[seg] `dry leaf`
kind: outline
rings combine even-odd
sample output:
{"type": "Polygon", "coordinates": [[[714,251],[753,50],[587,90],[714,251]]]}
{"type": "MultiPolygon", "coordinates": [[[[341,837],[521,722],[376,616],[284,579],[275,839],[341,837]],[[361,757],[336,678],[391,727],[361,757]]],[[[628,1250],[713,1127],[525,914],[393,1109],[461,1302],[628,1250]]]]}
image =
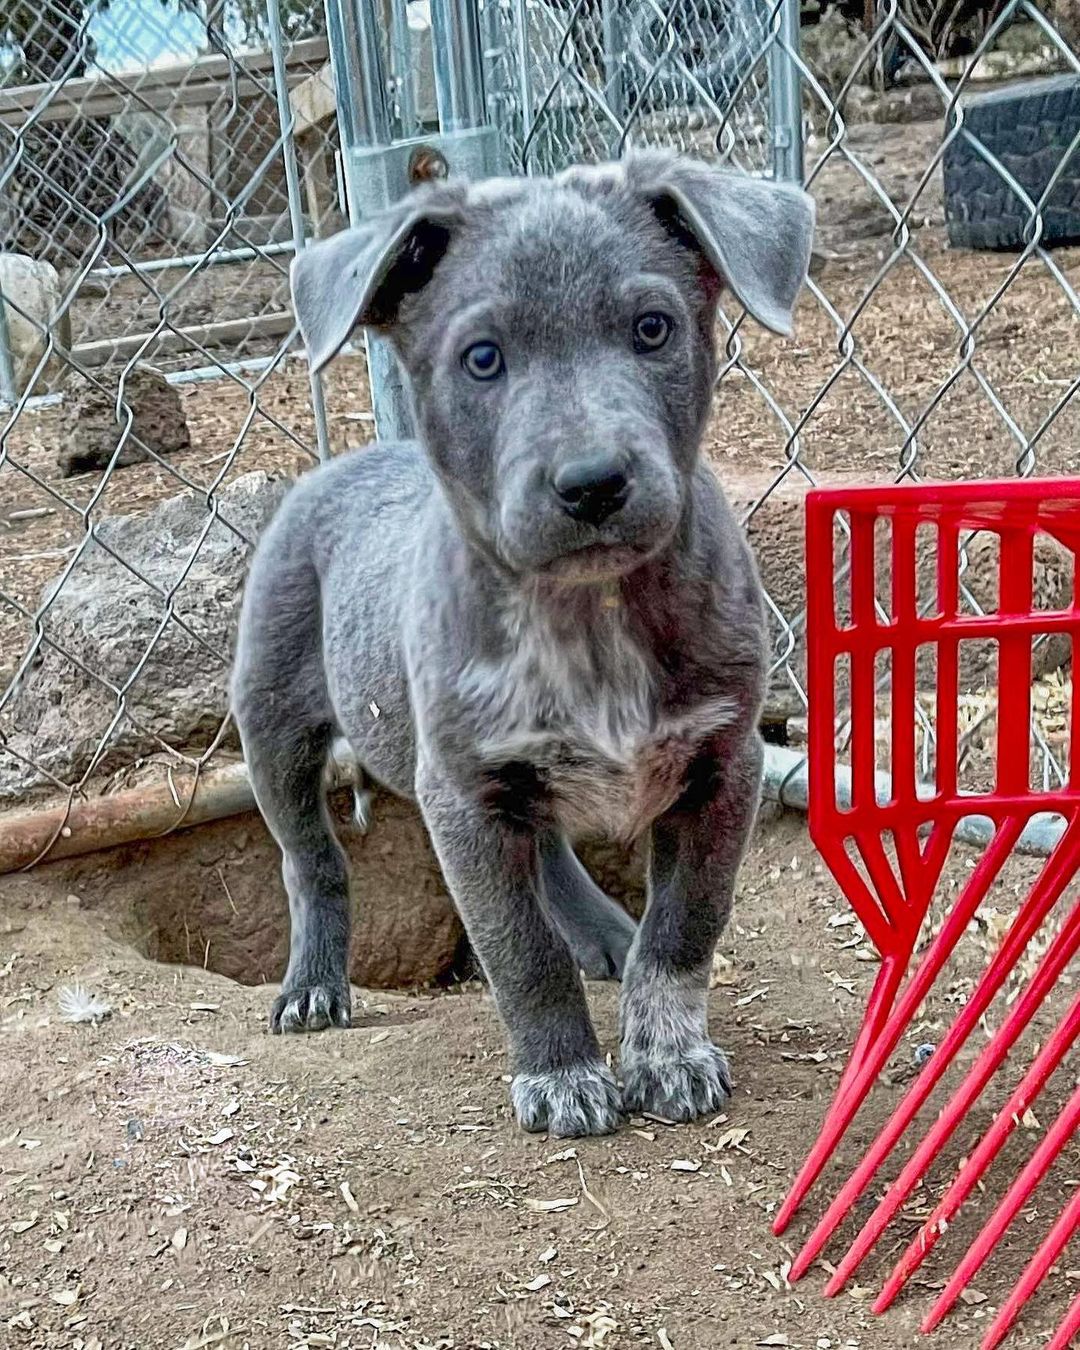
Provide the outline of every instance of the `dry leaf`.
{"type": "Polygon", "coordinates": [[[666,1329],[660,1327],[657,1331],[657,1338],[662,1350],[674,1350],[674,1347],[667,1334],[666,1329]]]}
{"type": "Polygon", "coordinates": [[[695,1173],[701,1170],[702,1164],[700,1160],[680,1159],[670,1162],[670,1170],[695,1173]]]}
{"type": "Polygon", "coordinates": [[[211,1136],[207,1142],[211,1145],[220,1145],[227,1142],[235,1137],[235,1132],[230,1128],[224,1127],[211,1136]]]}
{"type": "Polygon", "coordinates": [[[836,988],[852,994],[856,993],[856,986],[854,982],[841,976],[836,970],[823,971],[824,977],[832,983],[836,988]]]}
{"type": "Polygon", "coordinates": [[[240,1056],[227,1054],[213,1051],[206,1051],[206,1060],[214,1067],[235,1067],[247,1064],[247,1059],[240,1056]]]}
{"type": "Polygon", "coordinates": [[[77,1285],[75,1288],[67,1288],[55,1291],[50,1296],[52,1301],[64,1307],[70,1307],[78,1301],[80,1289],[77,1285]]]}
{"type": "Polygon", "coordinates": [[[547,1249],[536,1257],[538,1261],[545,1264],[549,1263],[554,1260],[558,1253],[557,1248],[553,1246],[547,1249]]]}
{"type": "Polygon", "coordinates": [[[977,1290],[968,1288],[961,1291],[959,1296],[964,1303],[971,1305],[975,1305],[987,1302],[988,1296],[977,1290]]]}
{"type": "Polygon", "coordinates": [[[171,1244],[174,1249],[178,1251],[182,1250],[187,1246],[188,1234],[187,1228],[179,1227],[173,1234],[171,1240],[171,1244]]]}
{"type": "Polygon", "coordinates": [[[524,1199],[526,1208],[536,1212],[560,1212],[576,1206],[579,1202],[577,1197],[546,1200],[529,1198],[524,1199]]]}
{"type": "Polygon", "coordinates": [[[40,1218],[37,1212],[33,1212],[28,1218],[14,1221],[10,1224],[10,1229],[13,1233],[20,1234],[27,1231],[35,1226],[40,1218]]]}
{"type": "Polygon", "coordinates": [[[777,1332],[755,1343],[759,1347],[786,1347],[790,1345],[790,1340],[786,1334],[777,1332]]]}
{"type": "Polygon", "coordinates": [[[523,1287],[531,1292],[537,1292],[546,1287],[552,1283],[552,1277],[545,1273],[537,1276],[533,1279],[525,1284],[523,1287]]]}
{"type": "Polygon", "coordinates": [[[341,1183],[339,1189],[343,1199],[348,1209],[355,1214],[359,1214],[360,1211],[359,1206],[351,1190],[349,1183],[346,1181],[341,1183]]]}

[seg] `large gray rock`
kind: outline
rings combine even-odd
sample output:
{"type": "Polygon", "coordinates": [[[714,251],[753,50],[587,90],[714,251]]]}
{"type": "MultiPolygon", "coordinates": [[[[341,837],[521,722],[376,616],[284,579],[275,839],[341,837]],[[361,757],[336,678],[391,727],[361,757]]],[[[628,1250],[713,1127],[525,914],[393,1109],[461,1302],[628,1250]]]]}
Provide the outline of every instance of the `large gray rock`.
{"type": "Polygon", "coordinates": [[[42,599],[51,598],[42,621],[49,643],[42,647],[37,664],[25,674],[0,722],[0,732],[16,755],[0,755],[0,799],[18,795],[52,777],[71,784],[92,765],[102,772],[167,745],[196,751],[214,735],[226,711],[229,667],[240,595],[251,545],[282,500],[288,481],[259,472],[244,475],[215,495],[214,510],[193,493],[171,499],[148,514],[113,518],[98,525],[95,540],[78,559],[70,574],[49,584],[42,599]]]}
{"type": "MultiPolygon", "coordinates": [[[[61,285],[57,272],[49,263],[20,254],[0,252],[0,292],[3,302],[14,383],[13,395],[18,398],[25,392],[44,352],[50,330],[55,330],[55,339],[65,346],[70,345],[70,325],[66,317],[57,317],[62,302],[61,285]]],[[[54,388],[63,370],[62,362],[50,360],[30,391],[37,396],[54,388]]]]}

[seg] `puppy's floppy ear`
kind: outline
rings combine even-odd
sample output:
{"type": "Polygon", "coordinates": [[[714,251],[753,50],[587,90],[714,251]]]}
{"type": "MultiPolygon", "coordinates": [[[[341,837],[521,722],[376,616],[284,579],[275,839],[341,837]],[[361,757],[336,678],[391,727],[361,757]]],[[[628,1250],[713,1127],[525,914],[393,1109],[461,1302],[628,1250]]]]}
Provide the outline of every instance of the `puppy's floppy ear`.
{"type": "Polygon", "coordinates": [[[442,185],[433,191],[409,197],[391,209],[354,228],[308,246],[294,257],[290,274],[294,310],[309,356],[312,370],[318,372],[338,353],[356,327],[390,328],[395,323],[402,299],[427,285],[463,216],[464,193],[454,185],[442,185]]]}
{"type": "Polygon", "coordinates": [[[801,189],[661,153],[644,152],[626,159],[627,182],[634,191],[645,194],[662,222],[674,234],[697,247],[715,273],[756,320],[771,331],[785,335],[791,332],[793,308],[809,268],[815,216],[814,200],[801,189]]]}

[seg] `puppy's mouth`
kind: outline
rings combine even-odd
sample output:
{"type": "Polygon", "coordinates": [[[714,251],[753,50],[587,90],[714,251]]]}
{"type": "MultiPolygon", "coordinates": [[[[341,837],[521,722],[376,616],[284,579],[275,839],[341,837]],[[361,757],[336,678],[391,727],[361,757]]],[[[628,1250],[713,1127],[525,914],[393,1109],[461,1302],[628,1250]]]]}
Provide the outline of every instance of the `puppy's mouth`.
{"type": "Polygon", "coordinates": [[[548,563],[541,570],[544,575],[558,581],[570,584],[585,584],[599,582],[624,575],[642,564],[648,557],[648,551],[620,544],[593,543],[559,556],[548,563]]]}

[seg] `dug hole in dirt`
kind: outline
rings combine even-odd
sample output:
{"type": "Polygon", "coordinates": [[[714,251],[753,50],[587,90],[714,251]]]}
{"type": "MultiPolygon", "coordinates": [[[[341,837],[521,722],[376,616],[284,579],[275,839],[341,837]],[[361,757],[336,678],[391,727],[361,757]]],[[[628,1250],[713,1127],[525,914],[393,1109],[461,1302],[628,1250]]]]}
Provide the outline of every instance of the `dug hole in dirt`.
{"type": "MultiPolygon", "coordinates": [[[[0,1082],[0,1343],[9,1346],[150,1349],[333,1347],[341,1350],[652,1345],[677,1350],[762,1346],[892,1350],[916,1342],[918,1321],[962,1250],[966,1220],[899,1306],[880,1320],[869,1311],[873,1292],[925,1208],[917,1196],[907,1221],[842,1299],[823,1300],[821,1267],[793,1290],[784,1281],[793,1246],[822,1205],[813,1201],[786,1242],[771,1237],[770,1220],[809,1144],[840,1071],[876,967],[861,933],[807,840],[804,819],[766,808],[740,879],[736,915],[717,956],[709,1026],[732,1057],[738,1088],[725,1114],[689,1127],[636,1118],[612,1138],[570,1141],[523,1135],[510,1117],[503,1038],[489,996],[460,963],[442,972],[443,987],[410,993],[356,990],[353,1029],[294,1039],[269,1036],[265,1019],[284,960],[285,910],[275,847],[254,815],[0,879],[0,1082]]],[[[395,935],[364,928],[364,888],[409,887],[428,935],[432,950],[457,940],[434,923],[443,896],[409,808],[379,798],[370,835],[346,834],[354,865],[358,949],[369,941],[368,970],[392,979],[395,935]]],[[[1022,1223],[939,1334],[938,1345],[972,1346],[1034,1246],[1022,1223]]],[[[916,1042],[933,1039],[941,1010],[927,1009],[903,1044],[867,1115],[841,1151],[849,1166],[909,1083],[916,1042]]],[[[1032,1306],[1012,1346],[1042,1345],[1063,1308],[1064,1271],[1032,1306]]],[[[616,1050],[616,985],[593,985],[589,992],[603,1046],[616,1050]]],[[[634,862],[602,856],[593,865],[635,903],[634,862]]],[[[946,872],[946,894],[973,863],[961,849],[946,872]]],[[[1047,1223],[1067,1193],[1067,1178],[1035,1211],[1047,1223]]],[[[945,1004],[964,995],[963,970],[945,987],[945,1004]]],[[[971,1222],[986,1220],[990,1195],[973,1201],[971,1222]]]]}

